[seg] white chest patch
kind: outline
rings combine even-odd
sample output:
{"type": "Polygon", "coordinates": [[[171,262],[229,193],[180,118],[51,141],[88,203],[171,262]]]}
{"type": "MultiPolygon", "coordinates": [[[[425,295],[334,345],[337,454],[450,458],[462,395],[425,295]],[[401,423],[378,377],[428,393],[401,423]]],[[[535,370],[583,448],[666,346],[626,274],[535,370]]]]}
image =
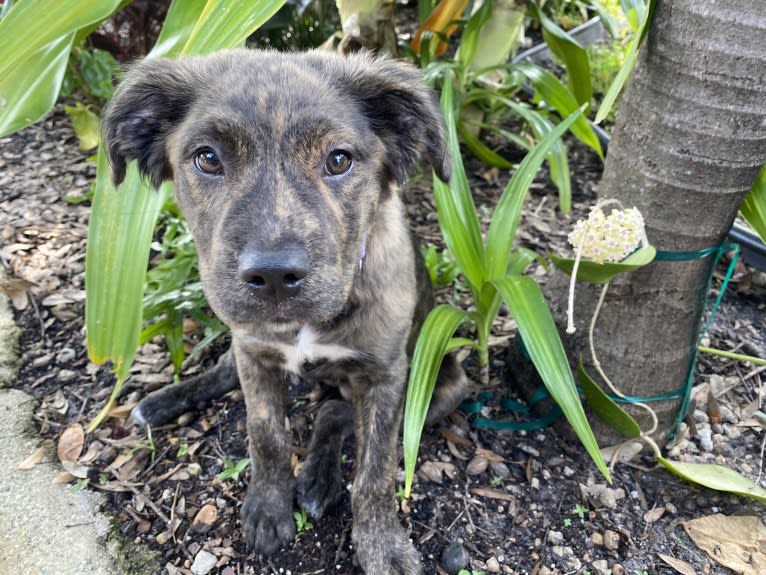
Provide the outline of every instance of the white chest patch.
{"type": "Polygon", "coordinates": [[[323,344],[317,342],[317,333],[309,326],[303,326],[298,333],[293,344],[277,343],[271,344],[284,355],[285,359],[284,369],[293,373],[300,375],[302,372],[301,368],[305,362],[317,362],[323,360],[332,362],[353,357],[358,354],[355,350],[338,344],[323,344]]]}

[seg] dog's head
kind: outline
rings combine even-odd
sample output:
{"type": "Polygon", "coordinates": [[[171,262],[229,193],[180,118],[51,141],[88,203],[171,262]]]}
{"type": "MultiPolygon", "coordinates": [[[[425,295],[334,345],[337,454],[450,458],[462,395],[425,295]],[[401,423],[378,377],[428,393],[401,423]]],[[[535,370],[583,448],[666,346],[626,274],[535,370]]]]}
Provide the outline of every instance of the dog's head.
{"type": "Polygon", "coordinates": [[[401,62],[374,59],[363,55],[345,57],[321,52],[302,54],[233,50],[202,57],[146,60],[132,68],[107,109],[104,120],[105,143],[116,184],[123,180],[127,162],[136,158],[139,169],[156,186],[166,179],[174,179],[178,201],[196,239],[203,283],[212,308],[227,324],[244,326],[263,321],[326,321],[342,311],[378,210],[421,157],[429,161],[441,179],[449,179],[450,166],[439,107],[416,69],[401,62]]]}

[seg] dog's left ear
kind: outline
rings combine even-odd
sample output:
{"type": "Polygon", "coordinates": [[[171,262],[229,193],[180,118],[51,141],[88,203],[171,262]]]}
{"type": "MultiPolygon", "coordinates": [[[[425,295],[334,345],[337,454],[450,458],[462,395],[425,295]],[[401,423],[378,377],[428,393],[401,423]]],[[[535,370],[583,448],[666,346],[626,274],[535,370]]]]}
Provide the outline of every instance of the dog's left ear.
{"type": "Polygon", "coordinates": [[[363,56],[357,56],[364,61],[351,76],[351,91],[358,99],[374,130],[385,141],[387,152],[387,166],[398,182],[403,182],[411,168],[423,157],[433,166],[438,178],[448,182],[451,174],[451,161],[448,149],[442,114],[435,93],[427,87],[420,71],[415,67],[400,61],[390,60],[371,60],[363,56]]]}

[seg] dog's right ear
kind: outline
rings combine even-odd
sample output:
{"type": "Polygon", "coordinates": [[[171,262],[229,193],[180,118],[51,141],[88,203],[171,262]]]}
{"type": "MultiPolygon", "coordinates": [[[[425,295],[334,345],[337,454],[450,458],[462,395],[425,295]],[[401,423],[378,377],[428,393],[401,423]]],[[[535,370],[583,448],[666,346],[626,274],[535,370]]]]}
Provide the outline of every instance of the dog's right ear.
{"type": "Polygon", "coordinates": [[[127,163],[135,158],[142,175],[147,176],[154,187],[158,187],[164,180],[172,178],[172,170],[166,153],[166,139],[172,131],[184,118],[194,97],[194,75],[191,68],[176,60],[164,59],[148,59],[131,68],[107,108],[102,123],[103,140],[112,169],[113,182],[116,186],[124,180],[127,163]]]}

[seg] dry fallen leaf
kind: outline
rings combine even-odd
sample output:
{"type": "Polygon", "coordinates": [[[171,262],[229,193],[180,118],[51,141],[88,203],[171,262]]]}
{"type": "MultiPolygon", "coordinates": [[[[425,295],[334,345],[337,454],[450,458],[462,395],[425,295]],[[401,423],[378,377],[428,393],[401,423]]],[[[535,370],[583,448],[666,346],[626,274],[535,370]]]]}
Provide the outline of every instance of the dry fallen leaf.
{"type": "Polygon", "coordinates": [[[458,433],[448,427],[441,427],[439,430],[441,435],[451,442],[456,445],[460,445],[464,447],[469,447],[473,446],[473,442],[467,438],[458,434],[458,433]]]}
{"type": "Polygon", "coordinates": [[[711,559],[741,575],[763,575],[766,571],[766,527],[757,516],[726,516],[722,514],[715,514],[687,521],[682,524],[688,535],[700,549],[704,550],[711,559]]]}
{"type": "Polygon", "coordinates": [[[696,572],[692,566],[688,563],[680,559],[669,556],[664,554],[658,553],[658,556],[675,570],[682,575],[696,575],[696,572]]]}
{"type": "Polygon", "coordinates": [[[76,462],[81,454],[84,446],[85,435],[83,427],[78,423],[73,423],[66,427],[59,438],[57,449],[57,454],[59,459],[62,463],[66,461],[76,462]]]}
{"type": "Polygon", "coordinates": [[[515,501],[516,498],[511,494],[489,488],[480,487],[476,487],[469,490],[472,494],[484,497],[506,501],[515,501]]]}
{"type": "Polygon", "coordinates": [[[453,478],[455,473],[455,468],[454,464],[443,462],[425,461],[420,467],[418,471],[418,475],[429,481],[439,484],[441,484],[443,480],[443,475],[447,474],[448,477],[453,478]]]}
{"type": "Polygon", "coordinates": [[[463,454],[453,442],[447,440],[448,449],[453,456],[462,461],[467,461],[470,457],[464,454],[463,454]]]}
{"type": "Polygon", "coordinates": [[[661,506],[662,507],[656,507],[650,510],[645,513],[643,518],[646,523],[652,523],[656,521],[664,515],[666,508],[661,506]]]}
{"type": "Polygon", "coordinates": [[[491,462],[501,462],[506,459],[490,450],[485,449],[480,447],[477,447],[475,452],[477,456],[480,456],[491,462]]]}
{"type": "Polygon", "coordinates": [[[480,475],[482,473],[487,470],[488,464],[488,460],[480,455],[475,455],[477,456],[473,457],[466,467],[466,474],[472,476],[480,475]]]}
{"type": "Polygon", "coordinates": [[[41,445],[30,455],[17,465],[17,469],[23,471],[28,471],[32,469],[41,462],[44,456],[46,451],[45,446],[41,445]]]}
{"type": "Polygon", "coordinates": [[[61,463],[64,470],[73,476],[79,479],[87,479],[90,474],[90,468],[86,466],[78,464],[74,461],[62,460],[61,463]]]}
{"type": "Polygon", "coordinates": [[[14,308],[20,311],[26,309],[28,302],[28,292],[35,284],[21,278],[5,278],[0,281],[0,288],[11,301],[14,308]]]}

